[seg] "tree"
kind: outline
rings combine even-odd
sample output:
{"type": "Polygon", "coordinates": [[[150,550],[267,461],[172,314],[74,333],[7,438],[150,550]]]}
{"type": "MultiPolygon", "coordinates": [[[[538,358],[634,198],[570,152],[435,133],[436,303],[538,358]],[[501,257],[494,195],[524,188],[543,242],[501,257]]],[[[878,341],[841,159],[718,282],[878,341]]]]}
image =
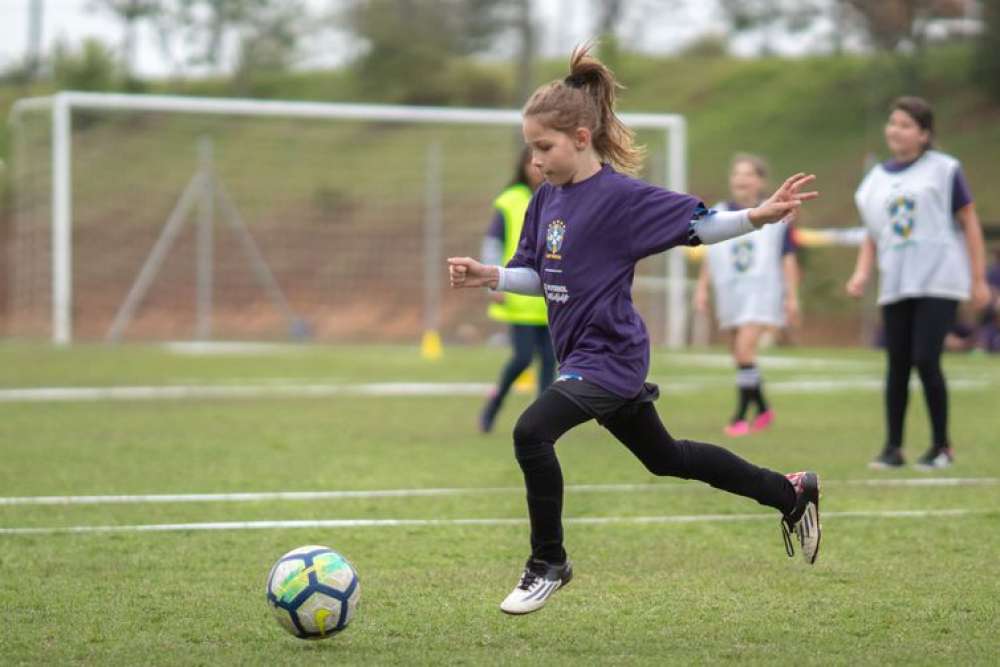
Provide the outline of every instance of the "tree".
{"type": "Polygon", "coordinates": [[[159,15],[162,9],[160,0],[94,0],[94,7],[112,14],[122,23],[123,33],[121,52],[121,60],[122,70],[127,80],[134,77],[137,26],[142,20],[159,15]]]}
{"type": "Polygon", "coordinates": [[[449,65],[454,58],[481,52],[491,46],[495,37],[513,26],[523,3],[506,0],[396,0],[390,3],[383,0],[352,0],[343,16],[355,34],[365,43],[365,49],[354,65],[364,88],[377,97],[411,103],[442,103],[449,98],[447,75],[449,65]]]}
{"type": "Polygon", "coordinates": [[[961,0],[881,0],[874,2],[867,0],[837,0],[846,7],[863,29],[871,46],[877,50],[891,55],[901,75],[904,88],[913,92],[919,92],[923,79],[923,57],[925,50],[927,25],[933,19],[962,17],[966,12],[966,3],[961,0]]]}
{"type": "Polygon", "coordinates": [[[153,19],[160,51],[166,61],[178,72],[184,64],[222,71],[234,55],[237,79],[242,81],[254,71],[263,69],[276,70],[286,69],[297,60],[299,42],[309,21],[305,0],[159,0],[160,10],[153,19]],[[173,55],[178,42],[189,55],[182,62],[173,55]]]}
{"type": "Polygon", "coordinates": [[[801,32],[809,27],[813,21],[827,10],[829,3],[823,0],[719,0],[719,6],[732,31],[738,33],[760,30],[765,37],[761,40],[760,51],[764,55],[772,53],[771,45],[782,34],[801,32]]]}
{"type": "Polygon", "coordinates": [[[930,20],[940,18],[954,18],[964,16],[967,4],[961,0],[881,0],[874,2],[867,0],[838,0],[850,8],[861,20],[871,44],[877,49],[889,52],[904,48],[919,52],[923,50],[926,40],[926,28],[930,20]]]}

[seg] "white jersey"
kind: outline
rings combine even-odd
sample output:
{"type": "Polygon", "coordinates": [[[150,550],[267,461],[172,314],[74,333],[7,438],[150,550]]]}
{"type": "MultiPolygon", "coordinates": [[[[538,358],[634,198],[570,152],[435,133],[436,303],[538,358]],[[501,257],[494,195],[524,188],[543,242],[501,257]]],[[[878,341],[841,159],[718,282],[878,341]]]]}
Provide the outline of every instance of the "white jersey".
{"type": "MultiPolygon", "coordinates": [[[[760,324],[774,326],[785,326],[785,315],[783,306],[785,287],[782,263],[783,250],[788,229],[787,223],[781,222],[767,225],[751,233],[707,246],[706,258],[713,287],[716,315],[721,328],[729,328],[747,324],[760,324]]],[[[718,210],[730,210],[727,204],[721,203],[713,207],[718,210]]]]}
{"type": "Polygon", "coordinates": [[[960,165],[955,158],[930,149],[909,166],[898,172],[890,172],[881,165],[874,167],[864,178],[855,195],[856,204],[864,224],[877,247],[880,278],[878,305],[890,304],[907,298],[930,296],[963,300],[969,298],[971,273],[963,236],[954,219],[952,204],[953,184],[960,165]]]}

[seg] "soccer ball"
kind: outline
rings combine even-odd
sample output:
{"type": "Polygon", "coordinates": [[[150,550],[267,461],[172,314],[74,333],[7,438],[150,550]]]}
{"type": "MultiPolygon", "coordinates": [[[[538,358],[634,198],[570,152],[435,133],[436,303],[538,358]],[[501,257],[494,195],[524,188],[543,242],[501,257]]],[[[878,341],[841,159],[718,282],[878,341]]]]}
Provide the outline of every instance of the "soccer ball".
{"type": "Polygon", "coordinates": [[[334,635],[345,629],[353,616],[360,598],[360,583],[354,568],[342,555],[326,547],[311,545],[295,549],[282,556],[271,569],[267,579],[266,594],[268,603],[279,625],[295,636],[304,639],[323,639],[334,635]]]}

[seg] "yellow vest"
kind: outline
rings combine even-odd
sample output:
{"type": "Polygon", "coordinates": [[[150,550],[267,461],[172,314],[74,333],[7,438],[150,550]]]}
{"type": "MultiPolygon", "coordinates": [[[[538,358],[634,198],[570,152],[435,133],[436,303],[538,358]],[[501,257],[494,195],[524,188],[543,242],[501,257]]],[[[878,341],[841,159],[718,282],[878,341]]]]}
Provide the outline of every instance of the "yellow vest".
{"type": "MultiPolygon", "coordinates": [[[[526,211],[532,195],[531,189],[526,184],[517,184],[507,188],[494,200],[494,205],[504,218],[504,245],[503,264],[507,263],[516,252],[520,239],[526,211]]],[[[492,319],[517,325],[547,325],[547,312],[544,298],[510,293],[504,293],[504,303],[492,303],[489,307],[488,314],[492,319]]]]}

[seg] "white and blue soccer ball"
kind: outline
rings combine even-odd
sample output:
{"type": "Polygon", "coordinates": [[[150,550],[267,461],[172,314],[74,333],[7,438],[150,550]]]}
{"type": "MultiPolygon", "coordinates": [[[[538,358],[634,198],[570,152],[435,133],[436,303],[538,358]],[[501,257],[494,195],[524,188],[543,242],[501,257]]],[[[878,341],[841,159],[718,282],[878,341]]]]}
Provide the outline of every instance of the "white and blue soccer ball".
{"type": "Polygon", "coordinates": [[[352,565],[340,554],[324,546],[309,545],[295,549],[282,556],[271,569],[267,579],[266,598],[278,624],[294,636],[304,639],[321,639],[333,636],[346,628],[354,615],[360,598],[360,582],[352,565]]]}

